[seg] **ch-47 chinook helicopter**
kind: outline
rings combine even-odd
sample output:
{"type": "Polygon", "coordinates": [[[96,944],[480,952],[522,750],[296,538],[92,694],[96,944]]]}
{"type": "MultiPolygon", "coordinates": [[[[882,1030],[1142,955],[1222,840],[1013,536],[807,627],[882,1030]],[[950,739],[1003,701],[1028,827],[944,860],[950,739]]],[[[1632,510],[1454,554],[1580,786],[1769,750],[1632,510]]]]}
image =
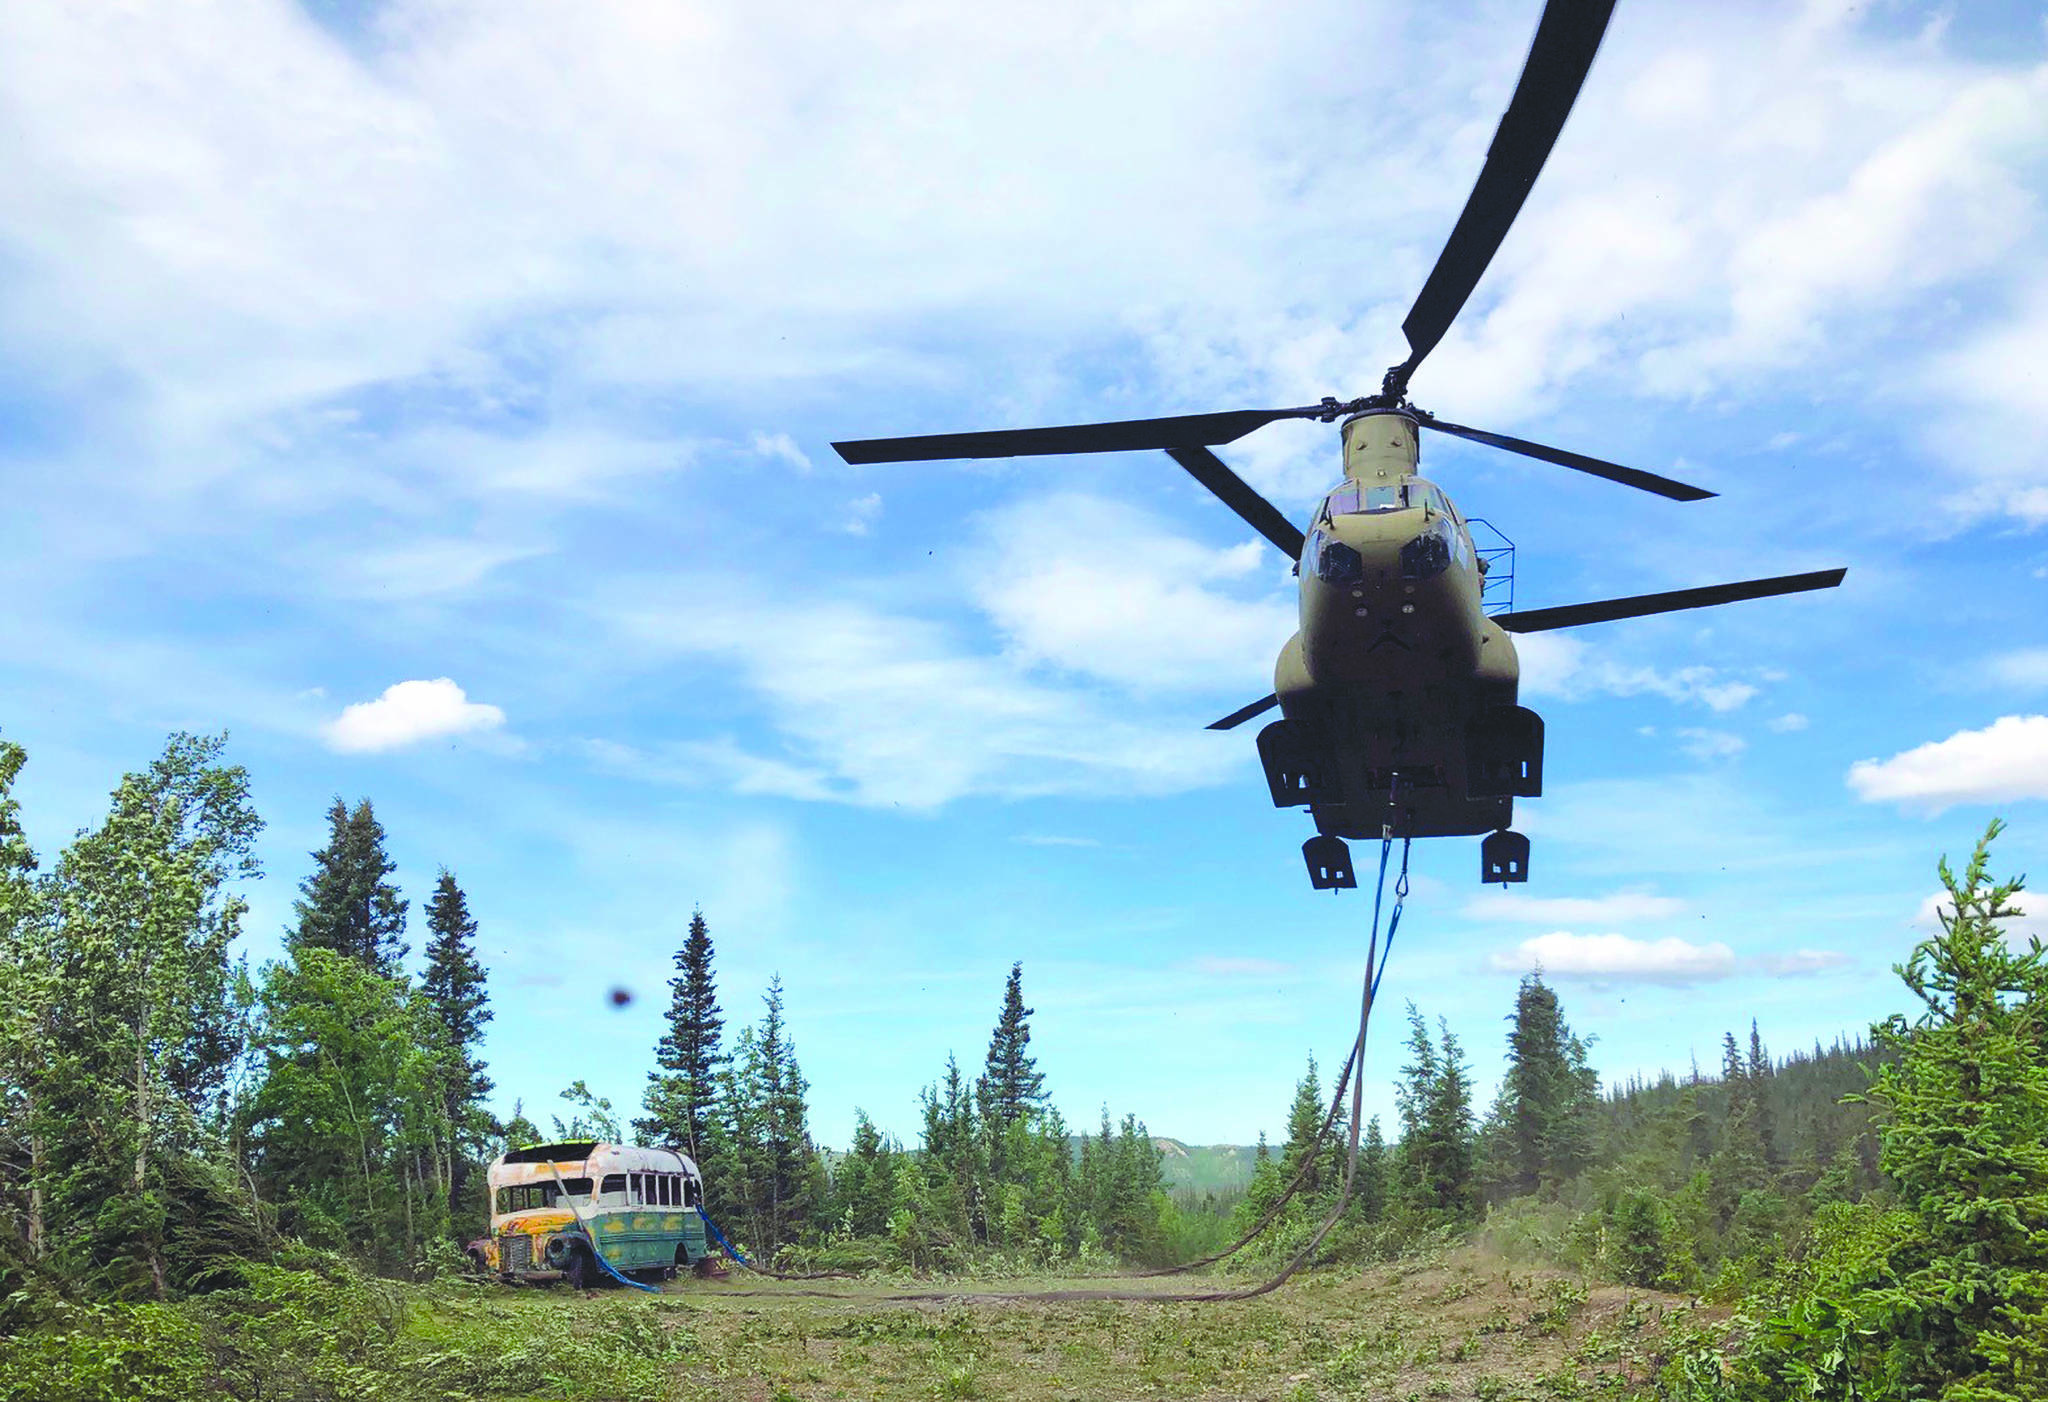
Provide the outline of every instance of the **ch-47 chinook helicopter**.
{"type": "Polygon", "coordinates": [[[1566,120],[1607,26],[1614,0],[1548,0],[1519,81],[1463,212],[1402,327],[1411,352],[1372,396],[1294,408],[1242,410],[1105,423],[838,442],[833,445],[848,464],[1160,449],[1298,565],[1301,627],[1277,658],[1273,693],[1212,724],[1226,730],[1278,706],[1283,716],[1260,731],[1258,749],[1275,806],[1309,808],[1319,833],[1302,850],[1317,890],[1356,886],[1346,837],[1482,835],[1481,881],[1527,881],[1529,842],[1510,828],[1513,799],[1541,794],[1544,735],[1542,718],[1517,703],[1519,664],[1511,636],[1836,586],[1846,571],[1835,569],[1488,616],[1481,603],[1486,566],[1465,519],[1440,488],[1417,474],[1423,429],[1479,442],[1683,502],[1714,496],[1701,488],[1565,450],[1447,422],[1408,402],[1408,380],[1463,307],[1515,218],[1566,120]],[[1283,418],[1341,422],[1344,480],[1318,503],[1306,534],[1209,451],[1283,418]]]}

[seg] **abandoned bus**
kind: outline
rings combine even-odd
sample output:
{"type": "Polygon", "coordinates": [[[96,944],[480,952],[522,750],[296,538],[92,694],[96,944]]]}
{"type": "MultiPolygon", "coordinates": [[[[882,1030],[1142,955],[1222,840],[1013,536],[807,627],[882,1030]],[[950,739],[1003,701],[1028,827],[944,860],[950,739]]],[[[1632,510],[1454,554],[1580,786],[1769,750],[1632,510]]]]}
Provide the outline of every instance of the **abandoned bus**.
{"type": "Polygon", "coordinates": [[[472,1243],[467,1251],[478,1268],[511,1280],[535,1282],[563,1279],[579,1289],[594,1284],[602,1271],[590,1253],[593,1241],[605,1262],[623,1275],[668,1277],[708,1256],[705,1226],[699,1212],[703,1182],[694,1161],[674,1150],[577,1141],[516,1148],[495,1159],[488,1169],[491,1235],[472,1243]]]}

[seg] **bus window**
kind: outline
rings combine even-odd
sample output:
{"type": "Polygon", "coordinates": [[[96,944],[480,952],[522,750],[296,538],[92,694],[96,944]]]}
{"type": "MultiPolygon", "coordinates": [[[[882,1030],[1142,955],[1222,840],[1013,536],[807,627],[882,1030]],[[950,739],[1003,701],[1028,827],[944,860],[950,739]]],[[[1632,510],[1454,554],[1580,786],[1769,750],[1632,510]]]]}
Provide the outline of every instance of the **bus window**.
{"type": "Polygon", "coordinates": [[[549,1207],[554,1205],[558,1195],[556,1186],[551,1183],[532,1185],[520,1185],[501,1187],[497,1193],[497,1211],[501,1215],[549,1207]]]}
{"type": "Polygon", "coordinates": [[[561,1184],[561,1191],[568,1196],[581,1197],[588,1197],[592,1189],[592,1181],[588,1176],[564,1179],[561,1184]]]}
{"type": "Polygon", "coordinates": [[[644,1203],[643,1190],[643,1175],[639,1173],[630,1173],[629,1178],[630,1184],[629,1201],[634,1204],[644,1203]]]}
{"type": "Polygon", "coordinates": [[[610,1174],[604,1176],[600,1186],[601,1194],[608,1196],[615,1194],[623,1196],[626,1191],[627,1184],[626,1175],[622,1174],[610,1174]]]}
{"type": "Polygon", "coordinates": [[[692,1207],[697,1206],[701,1198],[700,1186],[697,1179],[686,1178],[684,1184],[684,1205],[692,1207]]]}

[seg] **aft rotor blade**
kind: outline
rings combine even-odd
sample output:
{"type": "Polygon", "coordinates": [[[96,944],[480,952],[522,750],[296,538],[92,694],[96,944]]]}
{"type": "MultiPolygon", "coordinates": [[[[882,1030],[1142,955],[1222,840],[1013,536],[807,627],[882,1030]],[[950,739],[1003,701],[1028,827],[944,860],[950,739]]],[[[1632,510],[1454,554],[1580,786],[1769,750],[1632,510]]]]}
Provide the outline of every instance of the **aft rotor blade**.
{"type": "Polygon", "coordinates": [[[1252,703],[1211,724],[1205,728],[1218,731],[1228,730],[1273,708],[1280,703],[1276,694],[1270,694],[1260,700],[1252,703]]]}
{"type": "Polygon", "coordinates": [[[1402,380],[1438,344],[1476,286],[1520,210],[1562,128],[1588,72],[1609,21],[1615,0],[1548,0],[1519,81],[1490,146],[1486,161],[1451,236],[1402,326],[1412,352],[1402,371],[1402,380]]]}
{"type": "Polygon", "coordinates": [[[1836,587],[1842,582],[1847,570],[1840,568],[1815,572],[1496,615],[1491,620],[1509,632],[1532,633],[1773,596],[1836,587]]]}
{"type": "Polygon", "coordinates": [[[1245,482],[1206,447],[1169,447],[1167,454],[1242,519],[1270,541],[1291,559],[1300,559],[1305,535],[1275,507],[1245,482]]]}
{"type": "Polygon", "coordinates": [[[1286,418],[1321,417],[1330,411],[1321,406],[1283,409],[1244,410],[1105,423],[835,442],[832,446],[848,464],[1068,454],[1189,447],[1230,443],[1265,425],[1286,418]]]}
{"type": "Polygon", "coordinates": [[[1521,439],[1455,424],[1426,416],[1419,421],[1425,427],[1573,469],[1679,501],[1694,501],[1712,498],[1716,493],[1644,471],[1521,439]]]}

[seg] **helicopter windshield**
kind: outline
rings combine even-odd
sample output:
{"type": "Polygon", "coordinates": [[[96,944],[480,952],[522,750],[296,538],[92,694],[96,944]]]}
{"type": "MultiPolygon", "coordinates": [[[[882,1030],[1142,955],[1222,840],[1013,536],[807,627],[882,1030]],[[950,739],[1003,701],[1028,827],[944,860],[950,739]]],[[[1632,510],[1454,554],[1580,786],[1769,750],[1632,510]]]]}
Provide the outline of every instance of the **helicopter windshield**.
{"type": "Polygon", "coordinates": [[[1426,484],[1363,485],[1356,481],[1347,481],[1331,491],[1325,499],[1323,514],[1327,517],[1349,514],[1376,514],[1399,510],[1412,505],[1422,505],[1429,499],[1426,484]]]}

